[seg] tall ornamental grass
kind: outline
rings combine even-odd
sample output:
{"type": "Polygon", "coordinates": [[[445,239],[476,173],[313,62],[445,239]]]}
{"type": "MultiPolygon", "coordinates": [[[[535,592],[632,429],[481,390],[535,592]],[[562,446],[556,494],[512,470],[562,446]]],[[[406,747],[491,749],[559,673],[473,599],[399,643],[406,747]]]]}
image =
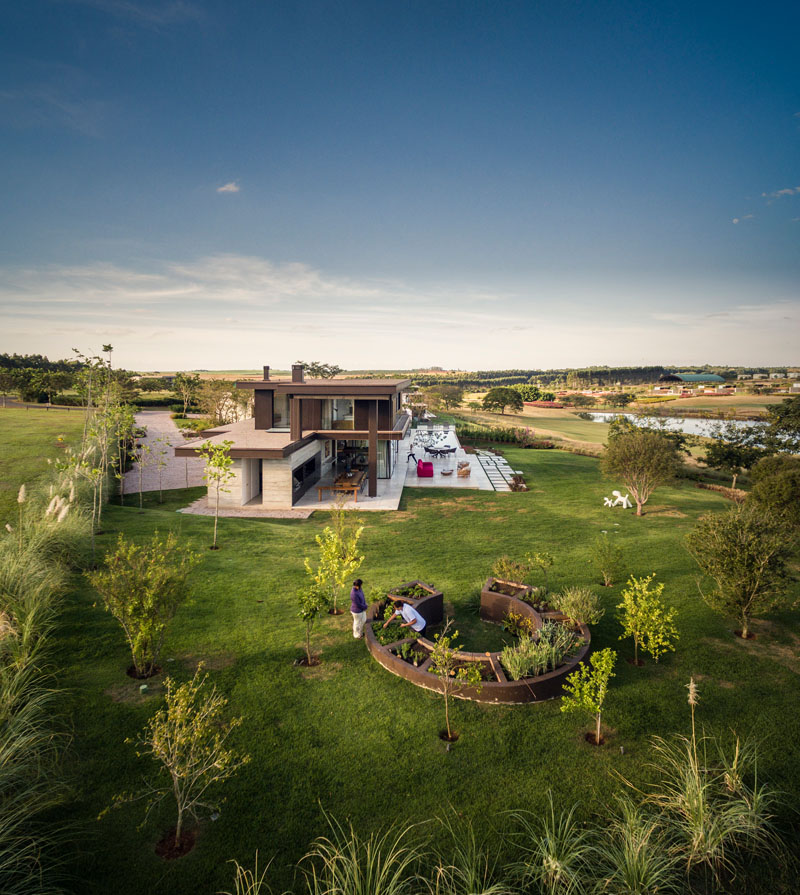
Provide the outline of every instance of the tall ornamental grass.
{"type": "Polygon", "coordinates": [[[5,895],[58,895],[60,864],[55,852],[65,833],[53,833],[43,821],[44,814],[63,801],[67,792],[60,773],[59,761],[68,737],[59,715],[62,694],[54,688],[49,663],[49,638],[57,623],[59,601],[70,568],[86,564],[89,524],[83,503],[87,490],[55,470],[49,480],[29,491],[22,487],[18,496],[19,512],[15,527],[10,525],[0,541],[0,891],[5,895]]]}
{"type": "Polygon", "coordinates": [[[350,823],[346,826],[329,816],[330,835],[317,838],[302,861],[301,866],[308,895],[417,895],[418,870],[424,854],[421,846],[413,841],[413,826],[391,826],[384,833],[373,832],[365,836],[358,836],[350,823]]]}

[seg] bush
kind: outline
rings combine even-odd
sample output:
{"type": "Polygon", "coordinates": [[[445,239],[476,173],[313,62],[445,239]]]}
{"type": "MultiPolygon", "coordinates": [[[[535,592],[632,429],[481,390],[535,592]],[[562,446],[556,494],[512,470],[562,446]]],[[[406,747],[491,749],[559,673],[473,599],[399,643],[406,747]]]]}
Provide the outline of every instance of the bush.
{"type": "Polygon", "coordinates": [[[171,409],[178,408],[181,412],[183,409],[183,404],[178,405],[174,403],[174,396],[168,395],[159,397],[150,395],[152,396],[138,396],[133,403],[140,408],[152,407],[165,408],[169,407],[171,409]]]}
{"type": "Polygon", "coordinates": [[[605,610],[600,607],[597,595],[590,588],[573,586],[567,588],[562,592],[553,596],[551,600],[556,609],[575,621],[582,622],[586,624],[595,624],[603,617],[605,610]]]}
{"type": "Polygon", "coordinates": [[[530,563],[515,560],[505,555],[496,560],[492,568],[492,575],[500,580],[518,583],[524,583],[525,579],[531,570],[530,563]]]}
{"type": "Polygon", "coordinates": [[[53,405],[72,407],[76,406],[81,407],[85,407],[85,402],[83,398],[77,395],[66,395],[60,394],[54,397],[53,405]]]}
{"type": "Polygon", "coordinates": [[[624,574],[624,553],[622,547],[616,543],[606,534],[602,534],[594,541],[591,551],[591,561],[602,577],[604,586],[609,587],[624,574]]]}

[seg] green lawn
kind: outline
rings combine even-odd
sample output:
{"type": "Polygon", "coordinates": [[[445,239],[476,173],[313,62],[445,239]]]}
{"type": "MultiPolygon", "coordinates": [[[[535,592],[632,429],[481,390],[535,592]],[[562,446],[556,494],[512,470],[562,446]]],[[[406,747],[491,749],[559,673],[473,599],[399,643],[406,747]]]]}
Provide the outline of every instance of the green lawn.
{"type": "Polygon", "coordinates": [[[0,527],[9,522],[14,526],[17,516],[17,495],[20,483],[31,484],[48,469],[47,459],[55,459],[63,454],[64,446],[80,438],[83,427],[84,414],[79,410],[46,410],[42,408],[26,409],[6,407],[0,409],[0,527]],[[58,442],[58,436],[64,436],[64,443],[58,442]]]}
{"type": "MultiPolygon", "coordinates": [[[[478,649],[482,624],[474,613],[477,592],[496,556],[546,548],[556,555],[555,584],[596,584],[588,559],[590,541],[604,528],[625,547],[633,573],[658,573],[668,601],[679,608],[679,652],[639,670],[624,662],[633,645],[619,642],[614,610],[621,588],[597,589],[608,612],[594,632],[594,645],[621,651],[604,718],[613,736],[600,751],[583,742],[584,718],[561,714],[558,701],[514,708],[459,702],[452,713],[461,738],[449,753],[437,735],[444,722],[441,699],[385,672],[350,635],[350,616],[325,617],[315,638],[324,662],[312,671],[294,667],[304,637],[294,595],[303,578],[303,560],[328,517],[318,512],[308,520],[220,520],[220,552],[207,552],[213,519],[175,513],[199,491],[171,492],[162,506],[151,499],[145,509],[110,507],[104,516],[103,546],[111,545],[119,532],[138,539],[173,528],[204,553],[194,577],[195,599],[177,618],[165,652],[167,670],[183,680],[203,658],[216,685],[230,697],[230,711],[245,718],[234,739],[253,759],[228,785],[220,819],[204,821],[196,850],[178,862],[165,863],[153,854],[154,842],[173,820],[167,804],[139,831],[144,806],[132,804],[96,820],[117,792],[135,787],[149,766],[127,743],[160,704],[157,680],[145,698],[123,672],[129,661],[121,630],[95,603],[96,595],[78,578],[62,619],[56,658],[75,728],[66,768],[74,785],[74,801],[55,821],[78,824],[79,836],[68,857],[82,893],[213,893],[230,886],[230,858],[249,863],[258,848],[262,862],[271,857],[278,887],[291,885],[293,866],[315,836],[325,831],[323,809],[351,819],[364,832],[391,819],[422,821],[453,806],[484,831],[503,823],[501,813],[512,808],[542,809],[550,787],[561,805],[578,801],[582,817],[603,811],[620,788],[619,773],[637,784],[649,779],[647,737],[689,730],[685,685],[693,674],[701,692],[699,722],[718,733],[756,734],[762,745],[761,774],[795,801],[800,795],[800,733],[797,647],[800,615],[790,612],[758,627],[759,639],[746,645],[731,635],[733,625],[711,613],[698,596],[695,569],[681,542],[699,513],[729,506],[719,495],[687,485],[657,492],[645,517],[603,509],[602,498],[613,487],[599,476],[597,460],[558,451],[507,450],[513,468],[524,469],[532,491],[520,494],[408,489],[396,513],[364,513],[364,585],[390,586],[418,577],[439,587],[471,647],[478,649]]],[[[497,643],[498,629],[486,629],[486,646],[497,643]]]]}

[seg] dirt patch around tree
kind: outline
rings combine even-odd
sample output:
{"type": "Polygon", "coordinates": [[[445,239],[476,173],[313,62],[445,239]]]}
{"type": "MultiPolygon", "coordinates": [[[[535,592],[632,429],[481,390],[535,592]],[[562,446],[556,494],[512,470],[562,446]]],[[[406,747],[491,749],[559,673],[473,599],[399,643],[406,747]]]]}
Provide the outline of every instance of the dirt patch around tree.
{"type": "Polygon", "coordinates": [[[175,827],[161,839],[156,843],[155,852],[157,855],[165,860],[175,860],[187,854],[194,848],[197,838],[197,830],[183,830],[180,843],[175,843],[175,827]]]}
{"type": "Polygon", "coordinates": [[[341,662],[334,661],[328,662],[321,662],[318,657],[313,657],[318,660],[316,665],[310,667],[304,666],[300,663],[302,668],[301,675],[304,679],[316,681],[330,680],[337,675],[343,666],[341,662]]]}
{"type": "Polygon", "coordinates": [[[659,505],[652,506],[646,503],[643,509],[643,514],[647,516],[654,516],[678,518],[686,518],[686,513],[679,511],[676,507],[659,505]]]}

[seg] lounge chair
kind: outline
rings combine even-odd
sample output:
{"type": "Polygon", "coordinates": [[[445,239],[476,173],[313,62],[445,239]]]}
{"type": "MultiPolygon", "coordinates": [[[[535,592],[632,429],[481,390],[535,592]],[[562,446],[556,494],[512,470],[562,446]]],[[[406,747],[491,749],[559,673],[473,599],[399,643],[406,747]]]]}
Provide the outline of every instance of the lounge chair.
{"type": "Polygon", "coordinates": [[[457,477],[469,477],[471,474],[471,468],[469,462],[465,465],[459,465],[457,472],[457,477]]]}
{"type": "Polygon", "coordinates": [[[428,461],[419,460],[417,464],[417,477],[434,477],[433,462],[428,461]]]}

